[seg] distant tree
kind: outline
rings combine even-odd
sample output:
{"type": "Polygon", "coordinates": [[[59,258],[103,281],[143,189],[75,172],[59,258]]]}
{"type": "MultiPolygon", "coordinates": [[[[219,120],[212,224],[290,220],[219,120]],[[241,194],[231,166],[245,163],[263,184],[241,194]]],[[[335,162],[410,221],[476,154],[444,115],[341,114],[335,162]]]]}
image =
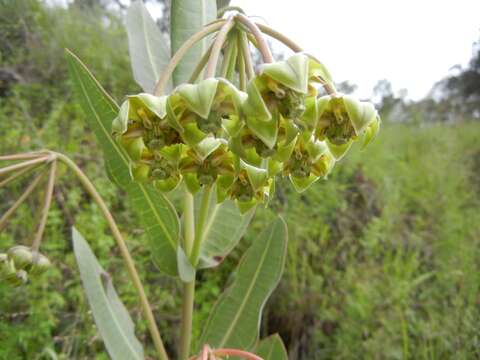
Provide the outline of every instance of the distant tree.
{"type": "Polygon", "coordinates": [[[351,81],[346,80],[336,84],[336,87],[338,91],[343,93],[346,94],[352,94],[356,91],[358,87],[357,85],[350,82],[351,81]]]}
{"type": "Polygon", "coordinates": [[[450,103],[451,111],[455,112],[454,117],[463,117],[468,116],[476,119],[480,119],[480,40],[473,44],[473,56],[465,70],[459,66],[455,66],[456,73],[442,80],[434,86],[433,92],[437,94],[441,101],[450,103]]]}

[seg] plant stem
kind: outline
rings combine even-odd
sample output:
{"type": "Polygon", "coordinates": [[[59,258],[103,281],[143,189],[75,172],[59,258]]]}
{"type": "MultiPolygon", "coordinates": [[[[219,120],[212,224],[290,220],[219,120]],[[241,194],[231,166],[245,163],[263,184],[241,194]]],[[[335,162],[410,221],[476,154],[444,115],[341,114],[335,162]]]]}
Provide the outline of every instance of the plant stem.
{"type": "Polygon", "coordinates": [[[234,24],[232,16],[231,18],[227,19],[219,31],[213,45],[210,57],[208,62],[207,67],[204,78],[207,79],[215,76],[215,72],[222,48],[225,41],[228,33],[232,28],[234,24]]]}
{"type": "Polygon", "coordinates": [[[266,25],[258,23],[255,23],[262,32],[272,37],[281,42],[295,52],[302,52],[303,50],[302,48],[293,41],[284,35],[270,27],[266,25]]]}
{"type": "MultiPolygon", "coordinates": [[[[288,47],[295,52],[303,52],[302,48],[292,40],[281,33],[266,25],[258,23],[256,24],[262,32],[274,38],[282,43],[288,47]]],[[[325,81],[321,83],[324,87],[326,92],[331,95],[336,93],[335,88],[330,84],[325,81]]],[[[321,62],[310,54],[305,54],[319,63],[321,62]]]]}
{"type": "Polygon", "coordinates": [[[56,160],[54,160],[51,165],[47,185],[45,192],[45,196],[39,224],[32,243],[32,250],[34,253],[38,252],[43,235],[47,220],[53,194],[55,179],[56,170],[57,164],[56,160]]]}
{"type": "Polygon", "coordinates": [[[7,178],[1,181],[0,182],[0,187],[6,186],[6,185],[25,174],[26,173],[32,170],[40,164],[35,164],[24,168],[16,172],[7,178]]]}
{"type": "Polygon", "coordinates": [[[231,58],[233,55],[233,49],[235,45],[231,37],[230,38],[226,43],[226,47],[224,51],[224,55],[222,61],[222,63],[220,73],[220,77],[225,78],[226,78],[227,73],[229,64],[230,64],[231,58]]]}
{"type": "Polygon", "coordinates": [[[248,17],[240,13],[235,16],[237,20],[243,24],[249,29],[256,39],[258,44],[259,49],[262,55],[263,61],[266,63],[273,63],[273,57],[269,47],[262,33],[255,23],[251,21],[248,17]]]}
{"type": "Polygon", "coordinates": [[[192,334],[193,310],[194,304],[195,284],[195,280],[191,281],[183,284],[182,303],[181,333],[179,357],[180,360],[184,360],[188,359],[190,351],[192,334]]]}
{"type": "MultiPolygon", "coordinates": [[[[180,334],[180,338],[179,359],[184,360],[188,359],[190,351],[192,330],[195,284],[195,278],[193,281],[183,284],[182,303],[182,312],[180,334]]],[[[184,249],[187,257],[190,257],[193,247],[195,236],[194,202],[193,195],[185,188],[184,201],[184,249]]]]}
{"type": "Polygon", "coordinates": [[[254,76],[255,75],[250,52],[247,37],[247,36],[244,31],[240,32],[240,43],[242,52],[242,56],[244,60],[245,64],[246,72],[248,80],[249,79],[253,78],[254,76]]]}
{"type": "Polygon", "coordinates": [[[8,155],[4,155],[0,156],[0,161],[19,160],[32,159],[40,157],[38,156],[46,155],[46,152],[42,151],[37,151],[39,152],[29,152],[25,153],[8,155]]]}
{"type": "Polygon", "coordinates": [[[201,200],[198,219],[196,223],[195,233],[195,237],[191,257],[190,255],[190,260],[193,266],[196,267],[198,263],[200,254],[201,244],[203,240],[204,236],[205,224],[206,224],[209,211],[210,198],[212,186],[206,186],[203,191],[203,195],[201,200]]]}
{"type": "Polygon", "coordinates": [[[162,73],[155,87],[154,95],[159,96],[164,93],[165,87],[174,70],[179,63],[183,57],[194,44],[210,34],[218,30],[225,24],[225,20],[222,20],[208,25],[188,39],[177,51],[172,58],[162,73]]]}
{"type": "Polygon", "coordinates": [[[221,17],[228,11],[237,11],[237,12],[245,14],[244,10],[241,7],[237,6],[226,6],[222,8],[220,8],[217,12],[217,17],[221,17]]]}
{"type": "Polygon", "coordinates": [[[149,329],[154,345],[161,360],[168,360],[168,356],[166,352],[158,329],[149,303],[139,276],[127,246],[113,217],[108,208],[92,183],[77,165],[68,157],[60,153],[52,152],[57,158],[65,164],[68,168],[74,172],[84,187],[86,191],[93,199],[97,204],[101,210],[110,228],[119,248],[125,264],[129,273],[138,295],[139,295],[141,308],[149,329]]]}
{"type": "MultiPolygon", "coordinates": [[[[245,91],[246,91],[247,79],[244,56],[242,51],[239,51],[237,61],[237,69],[239,76],[239,86],[240,90],[245,91]]],[[[238,35],[238,44],[241,44],[240,37],[240,35],[238,35]]]]}
{"type": "Polygon", "coordinates": [[[46,156],[38,158],[37,158],[23,162],[4,167],[5,168],[0,168],[0,175],[2,175],[12,171],[19,170],[29,166],[37,164],[50,160],[50,156],[46,156]]]}
{"type": "Polygon", "coordinates": [[[0,219],[0,232],[4,228],[9,218],[16,210],[28,197],[34,190],[42,178],[44,174],[43,170],[41,173],[37,175],[22,194],[10,208],[10,209],[6,211],[2,217],[0,219]]]}
{"type": "Polygon", "coordinates": [[[197,79],[200,75],[202,71],[207,63],[210,56],[213,45],[212,43],[204,54],[194,70],[188,82],[191,83],[195,83],[197,79]]]}

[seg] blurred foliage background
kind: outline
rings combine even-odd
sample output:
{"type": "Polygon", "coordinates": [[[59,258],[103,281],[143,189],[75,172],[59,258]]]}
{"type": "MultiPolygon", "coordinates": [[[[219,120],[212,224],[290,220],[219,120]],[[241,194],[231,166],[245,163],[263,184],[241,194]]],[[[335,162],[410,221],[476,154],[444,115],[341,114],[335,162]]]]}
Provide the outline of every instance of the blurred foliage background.
{"type": "MultiPolygon", "coordinates": [[[[478,48],[469,67],[436,83],[431,96],[415,103],[394,95],[387,80],[379,82],[374,94],[385,121],[379,138],[365,150],[354,149],[336,168],[329,180],[320,182],[301,195],[296,194],[286,182],[280,181],[275,199],[269,209],[260,209],[240,245],[218,269],[200,273],[196,304],[195,337],[199,334],[208,313],[242,254],[255,234],[277,213],[284,214],[289,226],[290,238],[286,270],[280,285],[266,305],[262,330],[263,335],[279,332],[289,349],[291,359],[480,359],[480,122],[480,58],[478,48]]],[[[122,3],[108,0],[72,1],[68,7],[53,6],[37,0],[0,1],[0,155],[33,149],[50,148],[67,153],[86,171],[108,203],[120,224],[139,267],[169,351],[174,354],[179,330],[179,282],[160,275],[150,260],[145,238],[134,215],[126,206],[123,195],[106,177],[101,153],[90,130],[85,128],[84,115],[73,97],[64,57],[64,47],[70,48],[84,61],[107,91],[120,101],[124,95],[141,91],[132,79],[122,16],[122,3]]],[[[86,237],[105,268],[114,275],[114,283],[137,324],[138,336],[151,352],[150,340],[133,290],[103,218],[69,174],[62,170],[53,208],[50,214],[43,250],[55,262],[55,267],[40,281],[15,289],[0,283],[0,359],[108,359],[94,324],[82,289],[70,243],[70,228],[74,223],[86,237]]],[[[15,243],[29,243],[38,216],[36,208],[42,195],[38,193],[31,197],[0,237],[0,249],[7,249],[15,243]]],[[[26,183],[21,181],[0,191],[0,212],[5,211],[21,193],[26,183]]],[[[353,84],[339,84],[345,92],[354,89],[353,84]]],[[[169,30],[163,20],[162,30],[169,30]]]]}

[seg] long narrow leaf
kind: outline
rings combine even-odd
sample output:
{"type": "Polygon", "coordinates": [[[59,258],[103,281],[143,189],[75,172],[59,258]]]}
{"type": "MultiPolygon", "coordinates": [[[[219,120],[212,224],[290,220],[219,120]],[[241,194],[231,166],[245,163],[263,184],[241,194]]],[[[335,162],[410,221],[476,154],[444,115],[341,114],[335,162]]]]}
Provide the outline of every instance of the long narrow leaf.
{"type": "Polygon", "coordinates": [[[288,355],[282,340],[278,334],[276,334],[261,340],[257,346],[255,353],[259,356],[263,358],[263,360],[288,360],[288,355]]]}
{"type": "Polygon", "coordinates": [[[221,296],[212,311],[201,339],[200,344],[208,344],[214,348],[226,347],[250,350],[257,340],[262,309],[266,301],[278,283],[283,271],[287,246],[287,233],[286,226],[282,219],[278,219],[262,232],[247,251],[238,267],[232,284],[221,296]]]}
{"type": "Polygon", "coordinates": [[[177,274],[176,256],[179,233],[179,222],[177,214],[169,201],[151,186],[136,183],[132,181],[129,170],[130,159],[126,153],[116,142],[111,135],[110,129],[112,121],[118,114],[118,107],[114,100],[108,95],[86,67],[74,54],[67,50],[67,60],[77,97],[86,115],[86,123],[93,130],[102,149],[104,154],[107,172],[112,180],[118,185],[125,190],[147,234],[149,240],[153,258],[159,269],[171,275],[177,274]]]}
{"type": "MultiPolygon", "coordinates": [[[[216,19],[216,15],[217,9],[215,0],[172,0],[171,5],[171,45],[172,57],[187,39],[200,30],[203,26],[216,19]]],[[[173,82],[175,86],[187,81],[192,73],[195,67],[202,55],[207,49],[208,43],[204,40],[196,44],[186,55],[177,67],[173,75],[173,82]]]]}
{"type": "Polygon", "coordinates": [[[200,268],[208,268],[216,266],[221,263],[224,259],[233,249],[238,243],[241,238],[244,234],[255,212],[255,208],[245,214],[241,214],[236,205],[232,201],[227,200],[220,204],[216,205],[215,193],[212,191],[212,196],[210,209],[209,220],[205,228],[205,236],[201,247],[200,264],[200,268]]]}
{"type": "Polygon", "coordinates": [[[117,360],[137,359],[139,360],[144,359],[142,345],[135,336],[134,331],[134,325],[127,311],[116,293],[109,275],[104,271],[87,243],[76,229],[72,228],[73,247],[83,285],[93,314],[94,319],[109,354],[112,359],[117,360]]]}
{"type": "Polygon", "coordinates": [[[129,50],[133,74],[135,79],[145,92],[152,93],[161,73],[168,63],[170,59],[170,50],[165,36],[163,35],[141,0],[133,1],[127,11],[126,20],[126,27],[128,36],[129,50]]]}

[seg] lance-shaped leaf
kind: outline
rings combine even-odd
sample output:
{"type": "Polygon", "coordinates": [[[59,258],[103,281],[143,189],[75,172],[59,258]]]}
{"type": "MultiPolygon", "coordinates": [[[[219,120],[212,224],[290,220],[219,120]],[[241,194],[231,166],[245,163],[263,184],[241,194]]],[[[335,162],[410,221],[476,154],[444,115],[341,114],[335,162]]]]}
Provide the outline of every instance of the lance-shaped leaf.
{"type": "MultiPolygon", "coordinates": [[[[183,44],[187,40],[206,25],[216,19],[217,13],[216,0],[172,0],[171,5],[171,27],[170,32],[172,51],[172,57],[183,44]]],[[[187,81],[191,75],[199,60],[207,49],[208,45],[206,39],[200,41],[190,49],[176,68],[173,75],[174,86],[176,86],[187,81]]]]}
{"type": "Polygon", "coordinates": [[[261,233],[246,252],[237,269],[234,280],[230,287],[225,290],[212,310],[208,321],[199,343],[208,344],[214,348],[228,347],[249,350],[255,345],[258,336],[261,314],[264,304],[278,283],[283,271],[287,246],[287,231],[286,226],[282,219],[278,218],[261,233]]]}
{"type": "Polygon", "coordinates": [[[232,200],[226,200],[217,204],[216,193],[212,191],[210,202],[208,222],[205,227],[204,234],[204,239],[201,246],[200,261],[199,268],[206,268],[214,267],[221,263],[225,258],[234,248],[238,243],[244,234],[256,210],[252,209],[245,214],[241,214],[232,200]]]}
{"type": "MultiPolygon", "coordinates": [[[[167,40],[158,27],[141,0],[137,0],[132,3],[127,11],[126,20],[126,25],[132,69],[135,79],[145,92],[152,93],[161,73],[170,60],[170,51],[167,40]]],[[[171,88],[170,83],[167,90],[171,88]]]]}
{"type": "Polygon", "coordinates": [[[275,334],[261,340],[257,346],[255,352],[257,355],[263,358],[263,360],[288,360],[288,355],[284,344],[282,340],[278,334],[275,334]]]}
{"type": "Polygon", "coordinates": [[[67,59],[77,98],[86,115],[86,123],[93,130],[104,153],[107,171],[112,181],[125,190],[148,236],[153,258],[159,269],[171,275],[177,275],[176,256],[179,233],[179,222],[177,214],[169,201],[151,186],[132,182],[129,166],[131,160],[125,151],[120,145],[116,143],[110,132],[112,121],[118,115],[119,107],[100,85],[82,62],[72,53],[67,51],[67,59]]]}
{"type": "Polygon", "coordinates": [[[95,322],[103,340],[106,348],[111,358],[115,360],[126,359],[144,359],[143,349],[141,344],[135,336],[134,331],[134,325],[126,309],[119,298],[112,284],[110,276],[104,271],[87,243],[76,229],[72,228],[73,247],[84,289],[86,293],[95,322]]]}

